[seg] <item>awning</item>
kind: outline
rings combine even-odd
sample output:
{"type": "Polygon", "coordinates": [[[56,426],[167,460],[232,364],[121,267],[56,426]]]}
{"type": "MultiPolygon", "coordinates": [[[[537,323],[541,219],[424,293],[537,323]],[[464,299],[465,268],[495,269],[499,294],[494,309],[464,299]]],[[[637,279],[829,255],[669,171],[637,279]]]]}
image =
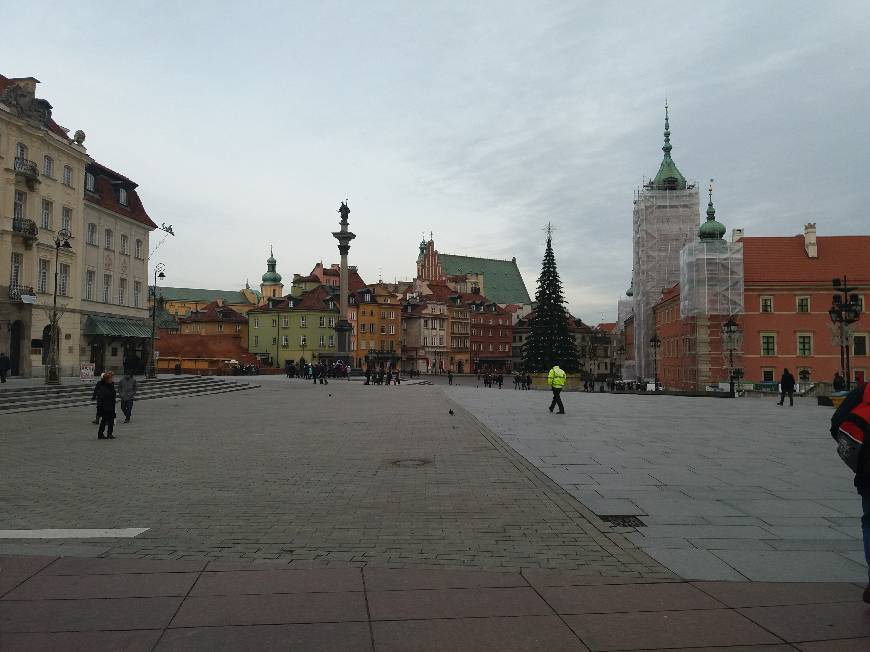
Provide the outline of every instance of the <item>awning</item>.
{"type": "Polygon", "coordinates": [[[93,336],[147,338],[151,338],[151,325],[147,320],[110,316],[89,315],[86,321],[83,334],[93,336]]]}

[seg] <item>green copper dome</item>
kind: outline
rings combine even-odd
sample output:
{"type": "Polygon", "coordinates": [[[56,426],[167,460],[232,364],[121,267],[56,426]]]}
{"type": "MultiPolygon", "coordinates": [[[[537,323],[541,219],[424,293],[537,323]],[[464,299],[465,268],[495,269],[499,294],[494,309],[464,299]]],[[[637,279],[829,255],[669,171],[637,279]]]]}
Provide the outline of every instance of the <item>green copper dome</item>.
{"type": "Polygon", "coordinates": [[[680,172],[671,157],[671,151],[668,109],[667,102],[664,109],[666,109],[664,139],[664,144],[662,148],[664,156],[658,172],[652,182],[655,189],[662,190],[685,190],[687,186],[686,179],[680,172]]]}
{"type": "Polygon", "coordinates": [[[711,240],[722,239],[726,232],[726,227],[715,219],[715,209],[712,202],[712,182],[709,189],[709,201],[706,213],[707,217],[706,221],[701,226],[699,230],[699,237],[703,240],[711,240]]]}
{"type": "Polygon", "coordinates": [[[265,284],[272,284],[281,283],[282,277],[276,270],[276,264],[277,262],[270,246],[270,256],[267,260],[267,272],[264,273],[262,277],[262,282],[265,284]]]}

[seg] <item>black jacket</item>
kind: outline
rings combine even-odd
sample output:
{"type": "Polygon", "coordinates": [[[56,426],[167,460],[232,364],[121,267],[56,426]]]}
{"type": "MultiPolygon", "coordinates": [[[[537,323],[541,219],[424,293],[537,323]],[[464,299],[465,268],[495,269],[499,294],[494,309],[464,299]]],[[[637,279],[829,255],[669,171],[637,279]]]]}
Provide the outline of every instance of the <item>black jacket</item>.
{"type": "MultiPolygon", "coordinates": [[[[861,383],[846,396],[831,418],[831,436],[836,439],[838,428],[852,410],[861,403],[867,383],[861,383]]],[[[862,447],[859,463],[860,472],[855,475],[854,484],[860,494],[870,493],[870,448],[870,441],[862,447]]]]}
{"type": "Polygon", "coordinates": [[[116,391],[114,383],[101,380],[96,384],[93,395],[96,399],[97,403],[97,412],[101,417],[114,418],[116,414],[115,408],[116,398],[116,391]]]}
{"type": "Polygon", "coordinates": [[[795,385],[795,379],[793,375],[789,373],[783,373],[782,377],[780,382],[782,391],[786,392],[790,392],[794,391],[795,385]]]}
{"type": "Polygon", "coordinates": [[[9,371],[11,367],[11,361],[8,357],[0,357],[0,373],[4,373],[9,371]]]}

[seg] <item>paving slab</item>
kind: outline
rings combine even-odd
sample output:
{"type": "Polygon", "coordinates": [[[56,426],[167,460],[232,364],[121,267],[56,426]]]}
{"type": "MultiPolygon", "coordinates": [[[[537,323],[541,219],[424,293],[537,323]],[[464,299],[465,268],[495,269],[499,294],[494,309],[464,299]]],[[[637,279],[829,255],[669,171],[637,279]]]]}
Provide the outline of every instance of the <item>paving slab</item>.
{"type": "Polygon", "coordinates": [[[800,581],[823,582],[829,581],[848,582],[867,581],[867,568],[834,552],[824,551],[768,551],[716,550],[714,554],[747,578],[754,581],[800,581]]]}
{"type": "Polygon", "coordinates": [[[70,632],[54,633],[8,633],[0,632],[0,648],[6,652],[43,652],[59,650],[66,652],[96,652],[101,651],[152,652],[163,631],[159,630],[70,632]]]}
{"type": "Polygon", "coordinates": [[[195,651],[210,652],[217,650],[253,650],[262,651],[317,650],[321,652],[367,652],[372,650],[371,639],[368,623],[319,623],[311,624],[181,628],[166,631],[155,650],[162,652],[176,651],[181,652],[195,651]]]}
{"type": "Polygon", "coordinates": [[[693,586],[710,595],[728,607],[751,607],[846,602],[859,602],[863,590],[851,583],[782,583],[758,582],[694,582],[693,586]]]}
{"type": "Polygon", "coordinates": [[[840,603],[759,607],[739,609],[741,614],[788,642],[797,642],[870,637],[870,614],[865,603],[847,602],[840,603]]]}

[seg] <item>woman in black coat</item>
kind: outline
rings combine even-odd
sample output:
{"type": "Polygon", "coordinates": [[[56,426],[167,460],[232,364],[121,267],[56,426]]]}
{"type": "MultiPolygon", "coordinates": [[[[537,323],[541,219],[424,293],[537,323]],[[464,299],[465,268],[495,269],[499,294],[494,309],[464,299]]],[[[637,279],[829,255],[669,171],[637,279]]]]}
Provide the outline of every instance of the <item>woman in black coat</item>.
{"type": "Polygon", "coordinates": [[[116,414],[115,408],[116,398],[116,390],[113,381],[113,372],[106,372],[97,384],[94,391],[94,396],[97,402],[97,413],[100,418],[98,433],[98,439],[114,439],[113,432],[113,427],[116,414]],[[107,426],[107,436],[104,435],[107,426]]]}

